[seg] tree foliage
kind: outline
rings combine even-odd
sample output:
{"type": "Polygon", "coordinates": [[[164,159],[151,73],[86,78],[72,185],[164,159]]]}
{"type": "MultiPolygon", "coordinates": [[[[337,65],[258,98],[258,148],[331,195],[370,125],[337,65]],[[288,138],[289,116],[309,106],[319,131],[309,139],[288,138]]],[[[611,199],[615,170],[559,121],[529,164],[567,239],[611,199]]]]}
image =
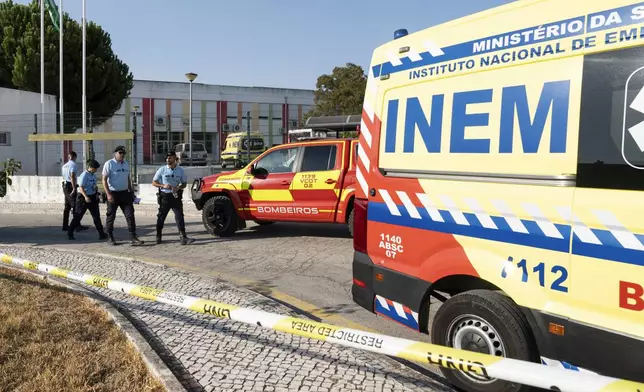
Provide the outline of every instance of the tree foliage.
{"type": "Polygon", "coordinates": [[[15,172],[21,170],[21,162],[17,161],[13,159],[9,159],[3,163],[3,168],[0,172],[0,198],[3,198],[6,194],[7,188],[12,184],[11,180],[11,176],[13,176],[15,172]]]}
{"type": "Polygon", "coordinates": [[[325,74],[318,77],[314,97],[315,106],[313,110],[309,112],[307,117],[318,116],[350,115],[361,114],[366,86],[367,77],[362,67],[352,63],[347,63],[346,66],[334,68],[332,74],[325,74]]]}
{"type": "MultiPolygon", "coordinates": [[[[28,5],[16,4],[11,0],[0,3],[0,87],[12,88],[40,93],[40,9],[38,0],[34,0],[28,5]]],[[[88,22],[86,28],[87,35],[86,50],[86,79],[87,111],[92,113],[95,125],[99,125],[95,119],[106,120],[114,115],[130,92],[133,86],[133,76],[128,67],[112,52],[110,35],[94,22],[88,22]]],[[[82,28],[79,22],[72,19],[65,12],[64,19],[63,56],[64,60],[63,73],[64,110],[66,112],[82,112],[82,28]]],[[[51,19],[45,15],[45,93],[59,96],[59,35],[52,24],[51,19]]],[[[75,122],[65,126],[67,132],[72,132],[83,124],[75,122]]]]}

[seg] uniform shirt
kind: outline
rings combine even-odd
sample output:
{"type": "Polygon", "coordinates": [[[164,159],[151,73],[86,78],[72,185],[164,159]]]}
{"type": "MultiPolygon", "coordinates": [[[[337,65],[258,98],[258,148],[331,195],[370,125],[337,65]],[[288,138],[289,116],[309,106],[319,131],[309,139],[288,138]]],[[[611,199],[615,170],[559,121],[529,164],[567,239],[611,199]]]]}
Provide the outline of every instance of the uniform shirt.
{"type": "Polygon", "coordinates": [[[103,167],[102,176],[107,179],[108,187],[110,191],[123,191],[128,190],[128,186],[129,172],[130,171],[128,162],[124,160],[121,162],[116,161],[116,159],[111,159],[105,163],[103,167]]]}
{"type": "Polygon", "coordinates": [[[62,166],[62,176],[64,180],[64,181],[71,182],[71,173],[77,174],[77,168],[76,163],[72,160],[70,160],[62,166]]]}
{"type": "MultiPolygon", "coordinates": [[[[184,170],[181,166],[177,166],[173,169],[166,165],[158,169],[153,179],[153,181],[163,184],[163,185],[168,184],[175,187],[181,183],[183,184],[187,183],[187,176],[184,170]]],[[[163,188],[159,190],[164,193],[171,193],[173,189],[163,189],[163,188]]]]}
{"type": "Polygon", "coordinates": [[[84,171],[78,178],[78,184],[84,191],[88,196],[96,194],[96,182],[97,182],[95,174],[88,171],[84,171]]]}

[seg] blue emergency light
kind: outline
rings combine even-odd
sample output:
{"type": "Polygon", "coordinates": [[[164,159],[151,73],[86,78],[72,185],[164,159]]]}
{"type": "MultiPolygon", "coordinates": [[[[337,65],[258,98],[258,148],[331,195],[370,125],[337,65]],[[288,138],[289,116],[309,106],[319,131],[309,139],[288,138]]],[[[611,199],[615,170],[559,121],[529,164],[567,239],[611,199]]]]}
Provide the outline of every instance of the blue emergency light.
{"type": "Polygon", "coordinates": [[[394,40],[397,39],[401,38],[408,35],[408,33],[407,29],[399,29],[394,32],[394,40]]]}

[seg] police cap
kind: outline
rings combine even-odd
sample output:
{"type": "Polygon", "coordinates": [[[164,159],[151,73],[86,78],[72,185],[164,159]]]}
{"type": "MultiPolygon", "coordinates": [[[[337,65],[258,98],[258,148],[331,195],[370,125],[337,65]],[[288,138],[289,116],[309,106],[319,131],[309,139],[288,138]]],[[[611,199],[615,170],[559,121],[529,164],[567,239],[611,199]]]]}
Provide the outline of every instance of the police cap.
{"type": "Polygon", "coordinates": [[[89,167],[91,168],[98,169],[100,167],[100,163],[98,161],[94,160],[90,160],[89,163],[89,167]]]}
{"type": "Polygon", "coordinates": [[[114,150],[114,153],[118,152],[122,152],[125,153],[126,151],[125,147],[122,145],[117,146],[114,150]]]}

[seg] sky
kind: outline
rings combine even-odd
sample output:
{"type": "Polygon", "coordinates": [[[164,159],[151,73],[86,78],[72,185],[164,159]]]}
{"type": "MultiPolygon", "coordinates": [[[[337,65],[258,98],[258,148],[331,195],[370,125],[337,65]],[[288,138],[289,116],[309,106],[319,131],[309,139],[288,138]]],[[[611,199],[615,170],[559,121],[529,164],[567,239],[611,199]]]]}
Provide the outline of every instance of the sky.
{"type": "MultiPolygon", "coordinates": [[[[350,62],[360,65],[367,70],[373,49],[391,40],[396,29],[405,28],[411,33],[469,14],[512,2],[512,0],[399,0],[395,2],[388,0],[322,0],[318,1],[290,0],[86,0],[86,18],[100,25],[111,35],[113,52],[130,67],[135,79],[174,81],[185,81],[185,72],[198,73],[196,83],[305,89],[314,89],[318,76],[332,72],[333,68],[350,62]]],[[[82,0],[63,0],[63,10],[80,22],[82,14],[82,0]]],[[[30,0],[18,0],[17,3],[28,3],[30,0]]]]}

